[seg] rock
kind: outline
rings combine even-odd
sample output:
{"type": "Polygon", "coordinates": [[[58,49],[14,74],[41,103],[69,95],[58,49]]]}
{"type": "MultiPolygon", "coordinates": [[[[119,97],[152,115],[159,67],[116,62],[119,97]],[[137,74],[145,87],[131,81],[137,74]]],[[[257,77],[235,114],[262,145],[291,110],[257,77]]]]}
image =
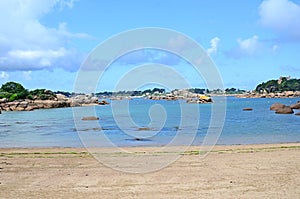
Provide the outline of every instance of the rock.
{"type": "Polygon", "coordinates": [[[139,130],[137,131],[148,131],[152,129],[148,127],[141,127],[137,129],[139,130]]]}
{"type": "Polygon", "coordinates": [[[44,104],[43,100],[36,100],[32,103],[37,107],[39,108],[37,109],[43,109],[44,108],[44,104]]]}
{"type": "Polygon", "coordinates": [[[300,109],[300,101],[297,102],[297,103],[290,106],[292,109],[300,109]]]}
{"type": "Polygon", "coordinates": [[[2,98],[1,100],[0,98],[0,103],[4,103],[8,102],[8,99],[6,98],[2,98]]]}
{"type": "Polygon", "coordinates": [[[285,94],[286,97],[292,97],[294,94],[294,92],[292,91],[286,91],[285,94]]]}
{"type": "Polygon", "coordinates": [[[24,109],[28,106],[29,102],[25,101],[23,101],[19,103],[18,107],[20,107],[24,108],[24,109]]]}
{"type": "Polygon", "coordinates": [[[91,116],[87,116],[89,117],[83,117],[82,120],[99,120],[99,117],[91,116]]]}
{"type": "Polygon", "coordinates": [[[252,108],[243,108],[243,111],[252,111],[254,109],[252,108]]]}
{"type": "Polygon", "coordinates": [[[295,115],[300,116],[300,112],[296,112],[298,113],[295,113],[295,115]]]}
{"type": "Polygon", "coordinates": [[[20,103],[19,101],[14,101],[12,102],[7,102],[6,105],[9,109],[11,111],[17,110],[16,109],[20,103]]]}
{"type": "Polygon", "coordinates": [[[300,91],[295,91],[294,95],[295,97],[299,97],[300,95],[300,91]]]}
{"type": "Polygon", "coordinates": [[[67,101],[68,99],[65,95],[61,94],[56,94],[56,96],[57,100],[62,101],[67,101]]]}
{"type": "Polygon", "coordinates": [[[103,100],[97,104],[101,105],[105,105],[109,104],[106,100],[103,100]]]}
{"type": "Polygon", "coordinates": [[[82,104],[77,101],[73,100],[68,99],[70,100],[66,101],[71,104],[70,105],[71,107],[75,107],[82,106],[82,104]]]}
{"type": "Polygon", "coordinates": [[[71,98],[67,100],[71,107],[86,105],[96,104],[100,103],[98,102],[98,98],[91,95],[78,95],[76,96],[71,98]]]}
{"type": "Polygon", "coordinates": [[[274,98],[275,96],[275,94],[273,93],[269,93],[268,97],[270,98],[274,98]]]}
{"type": "Polygon", "coordinates": [[[275,103],[270,106],[270,110],[274,110],[275,111],[281,108],[284,108],[286,106],[283,104],[279,103],[275,103]]]}
{"type": "Polygon", "coordinates": [[[24,111],[25,109],[26,108],[22,107],[19,106],[15,108],[14,111],[24,111]]]}
{"type": "Polygon", "coordinates": [[[34,109],[38,109],[38,107],[36,106],[31,106],[31,105],[27,107],[23,110],[28,111],[33,111],[34,109]]]}
{"type": "Polygon", "coordinates": [[[0,108],[0,115],[2,113],[0,108]]]}
{"type": "Polygon", "coordinates": [[[90,103],[97,103],[98,102],[98,98],[96,97],[91,97],[90,100],[89,104],[90,103]]]}
{"type": "Polygon", "coordinates": [[[36,100],[32,103],[39,108],[43,108],[47,109],[52,108],[57,108],[70,107],[70,103],[66,101],[62,101],[46,100],[36,100]]]}
{"type": "Polygon", "coordinates": [[[293,109],[289,106],[284,106],[283,108],[279,108],[274,112],[277,114],[293,114],[294,113],[293,109]]]}

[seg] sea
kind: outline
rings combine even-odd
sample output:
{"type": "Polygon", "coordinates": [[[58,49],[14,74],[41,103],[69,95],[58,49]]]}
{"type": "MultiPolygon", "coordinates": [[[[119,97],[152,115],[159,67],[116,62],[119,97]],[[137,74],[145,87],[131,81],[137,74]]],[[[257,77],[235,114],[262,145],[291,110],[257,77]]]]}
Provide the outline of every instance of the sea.
{"type": "Polygon", "coordinates": [[[300,142],[300,117],[293,114],[284,115],[275,113],[269,109],[272,104],[276,102],[288,105],[295,104],[300,98],[284,98],[280,99],[266,98],[255,99],[228,97],[213,97],[213,101],[221,101],[223,105],[221,108],[217,106],[213,109],[214,104],[188,104],[183,100],[174,101],[141,99],[137,98],[130,100],[113,100],[110,105],[51,109],[43,109],[26,112],[1,112],[0,117],[0,148],[60,147],[136,147],[179,145],[201,145],[210,135],[211,143],[219,145],[258,144],[267,143],[300,142]],[[97,116],[100,120],[81,120],[88,116],[97,116]],[[252,111],[243,111],[243,108],[252,108],[252,111]]]}

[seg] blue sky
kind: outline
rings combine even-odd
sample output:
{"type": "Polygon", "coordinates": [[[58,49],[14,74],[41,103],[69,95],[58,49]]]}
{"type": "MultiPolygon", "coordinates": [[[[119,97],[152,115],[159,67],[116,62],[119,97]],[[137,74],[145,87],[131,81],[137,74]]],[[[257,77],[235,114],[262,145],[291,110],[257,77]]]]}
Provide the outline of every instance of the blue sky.
{"type": "MultiPolygon", "coordinates": [[[[121,1],[75,0],[25,0],[21,1],[13,0],[0,0],[0,84],[10,81],[16,81],[22,83],[28,89],[43,88],[58,90],[73,91],[74,83],[80,66],[89,53],[100,43],[112,36],[131,29],[147,27],[158,27],[171,29],[181,32],[198,42],[208,53],[216,65],[223,79],[225,87],[236,87],[248,90],[254,89],[257,84],[267,80],[277,78],[282,75],[300,78],[300,0],[228,0],[224,1],[214,0],[204,0],[174,1],[170,0],[158,1],[143,1],[125,0],[121,1]]],[[[156,52],[138,52],[122,59],[109,70],[103,84],[99,85],[100,90],[111,90],[117,78],[109,78],[115,76],[120,76],[126,72],[126,67],[130,68],[141,63],[141,58],[145,58],[145,62],[149,62],[148,55],[156,52]]],[[[202,81],[193,76],[193,72],[184,67],[178,70],[190,81],[192,86],[203,86],[202,81]]],[[[167,54],[168,59],[165,63],[175,68],[185,64],[177,61],[172,55],[167,54]]]]}

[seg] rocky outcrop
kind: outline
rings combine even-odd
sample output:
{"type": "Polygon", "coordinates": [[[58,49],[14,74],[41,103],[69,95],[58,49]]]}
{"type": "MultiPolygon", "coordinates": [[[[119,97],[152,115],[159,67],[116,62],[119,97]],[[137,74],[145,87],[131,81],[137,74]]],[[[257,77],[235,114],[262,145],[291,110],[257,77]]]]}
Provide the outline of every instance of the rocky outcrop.
{"type": "Polygon", "coordinates": [[[271,105],[270,110],[276,111],[274,112],[277,114],[292,114],[294,113],[293,109],[289,106],[284,105],[284,104],[279,103],[275,103],[271,105]]]}
{"type": "Polygon", "coordinates": [[[254,109],[252,108],[246,107],[248,108],[243,108],[243,111],[252,111],[254,109]]]}
{"type": "Polygon", "coordinates": [[[262,93],[262,94],[255,92],[244,94],[235,95],[237,96],[235,97],[242,98],[287,98],[300,97],[300,91],[284,91],[286,92],[278,93],[262,93]]]}
{"type": "Polygon", "coordinates": [[[185,102],[189,103],[193,103],[202,104],[211,103],[212,102],[211,98],[209,99],[194,98],[190,98],[192,99],[187,99],[187,101],[185,102]]]}
{"type": "Polygon", "coordinates": [[[167,101],[176,100],[186,100],[187,103],[194,103],[201,104],[208,103],[212,103],[212,98],[208,96],[204,95],[202,95],[191,93],[187,93],[187,94],[183,96],[181,95],[177,95],[171,94],[156,96],[148,96],[148,99],[155,100],[169,100],[167,101]]]}
{"type": "Polygon", "coordinates": [[[104,100],[100,102],[98,102],[98,98],[91,95],[79,95],[74,97],[68,98],[65,96],[61,94],[57,94],[55,99],[54,97],[53,100],[43,100],[39,99],[31,100],[28,99],[9,102],[6,98],[0,99],[0,110],[9,111],[31,111],[37,109],[43,109],[58,108],[73,107],[89,105],[104,105],[109,104],[108,102],[104,100]]]}
{"type": "Polygon", "coordinates": [[[90,105],[96,105],[100,102],[98,102],[98,98],[92,95],[77,95],[77,96],[69,98],[68,101],[69,102],[71,107],[81,106],[90,105]]]}
{"type": "Polygon", "coordinates": [[[69,103],[65,101],[61,101],[47,100],[25,100],[23,101],[17,101],[0,103],[0,108],[5,111],[29,111],[37,109],[42,109],[57,108],[70,107],[70,105],[69,103]]]}

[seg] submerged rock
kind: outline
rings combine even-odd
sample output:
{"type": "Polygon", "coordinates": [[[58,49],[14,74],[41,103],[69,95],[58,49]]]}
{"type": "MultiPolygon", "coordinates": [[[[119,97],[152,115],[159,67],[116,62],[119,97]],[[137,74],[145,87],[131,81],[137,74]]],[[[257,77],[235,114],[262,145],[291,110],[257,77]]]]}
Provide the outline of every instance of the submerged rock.
{"type": "Polygon", "coordinates": [[[99,117],[91,116],[86,116],[88,117],[83,117],[82,120],[99,120],[99,117]]]}
{"type": "Polygon", "coordinates": [[[153,130],[151,128],[147,127],[141,127],[137,129],[139,130],[137,131],[146,131],[153,130]]]}
{"type": "Polygon", "coordinates": [[[252,108],[243,108],[243,111],[252,111],[254,109],[252,108]]]}

